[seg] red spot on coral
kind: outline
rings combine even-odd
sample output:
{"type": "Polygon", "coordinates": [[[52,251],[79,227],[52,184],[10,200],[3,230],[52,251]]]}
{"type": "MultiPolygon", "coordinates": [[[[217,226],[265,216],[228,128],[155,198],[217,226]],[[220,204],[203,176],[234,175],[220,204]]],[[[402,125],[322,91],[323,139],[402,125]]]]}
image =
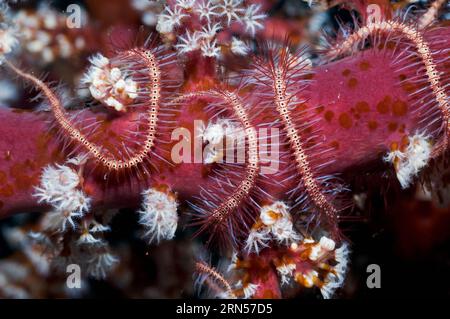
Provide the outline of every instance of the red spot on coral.
{"type": "Polygon", "coordinates": [[[41,165],[48,163],[49,159],[56,161],[60,158],[62,158],[63,153],[59,152],[58,151],[59,155],[58,158],[49,158],[49,146],[52,136],[56,136],[58,134],[56,130],[50,130],[48,134],[42,133],[44,134],[39,134],[36,139],[36,149],[37,147],[36,161],[41,165]]]}
{"type": "Polygon", "coordinates": [[[365,71],[369,69],[371,65],[370,64],[368,61],[362,61],[359,65],[359,66],[362,71],[365,71]]]}
{"type": "Polygon", "coordinates": [[[356,78],[351,78],[348,82],[348,87],[351,88],[355,88],[357,86],[358,82],[356,78]]]}
{"type": "Polygon", "coordinates": [[[355,106],[357,111],[357,112],[361,113],[365,113],[370,111],[370,107],[368,103],[364,101],[358,101],[355,106]]]}
{"type": "Polygon", "coordinates": [[[306,103],[299,103],[297,107],[298,109],[303,110],[309,108],[308,104],[306,103]]]}
{"type": "Polygon", "coordinates": [[[311,134],[312,132],[312,128],[313,127],[309,126],[307,127],[302,131],[307,134],[311,134]]]}
{"type": "Polygon", "coordinates": [[[396,48],[396,43],[393,41],[389,41],[386,46],[386,48],[392,50],[396,48]]]}
{"type": "Polygon", "coordinates": [[[343,76],[349,76],[351,73],[352,72],[348,69],[345,69],[342,73],[343,76]]]}
{"type": "Polygon", "coordinates": [[[408,108],[407,104],[405,102],[398,100],[397,100],[393,103],[392,107],[392,111],[394,115],[399,116],[403,116],[407,114],[408,108]]]}
{"type": "Polygon", "coordinates": [[[339,145],[340,145],[338,141],[334,140],[336,141],[332,141],[330,144],[330,146],[336,149],[339,149],[339,145]]]}
{"type": "Polygon", "coordinates": [[[324,111],[324,106],[320,106],[316,108],[316,112],[319,114],[324,111]]]}
{"type": "Polygon", "coordinates": [[[381,114],[386,114],[389,112],[391,101],[392,103],[392,98],[389,96],[385,96],[385,98],[381,101],[378,103],[376,107],[378,112],[381,114]]]}
{"type": "Polygon", "coordinates": [[[26,190],[30,188],[34,185],[37,185],[39,181],[38,175],[31,176],[26,172],[32,172],[36,170],[36,166],[31,160],[27,159],[24,163],[15,163],[10,169],[10,176],[14,179],[16,188],[20,190],[26,190]]]}
{"type": "Polygon", "coordinates": [[[393,122],[389,122],[388,125],[388,130],[392,132],[397,130],[398,124],[399,123],[393,122]]]}
{"type": "Polygon", "coordinates": [[[9,197],[13,196],[14,195],[14,191],[12,186],[8,184],[9,185],[3,186],[5,187],[0,188],[0,196],[9,197]]]}
{"type": "Polygon", "coordinates": [[[384,42],[380,43],[378,46],[378,47],[380,50],[385,49],[393,50],[396,46],[396,43],[394,41],[390,41],[386,43],[384,42]]]}
{"type": "Polygon", "coordinates": [[[406,149],[409,144],[409,137],[406,135],[404,135],[401,140],[401,148],[402,150],[406,149]]]}
{"type": "Polygon", "coordinates": [[[395,142],[392,142],[390,147],[391,151],[395,151],[399,149],[399,147],[398,143],[394,141],[395,142]]]}
{"type": "Polygon", "coordinates": [[[343,128],[348,129],[352,127],[352,120],[350,116],[346,113],[345,112],[341,114],[340,113],[339,119],[339,123],[343,128]]]}
{"type": "Polygon", "coordinates": [[[407,82],[403,82],[401,86],[402,86],[402,88],[405,92],[410,93],[414,92],[416,90],[416,86],[414,84],[407,82]]]}
{"type": "Polygon", "coordinates": [[[378,125],[379,124],[375,121],[372,120],[368,122],[368,128],[372,131],[376,129],[377,129],[378,125]]]}
{"type": "Polygon", "coordinates": [[[28,159],[24,162],[24,167],[25,165],[28,169],[35,170],[37,169],[37,167],[36,165],[32,160],[28,159]]]}
{"type": "Polygon", "coordinates": [[[332,111],[327,111],[326,113],[325,111],[324,118],[329,122],[331,122],[332,118],[333,120],[334,114],[332,111]]]}
{"type": "Polygon", "coordinates": [[[5,172],[1,171],[0,172],[0,184],[5,184],[7,181],[7,176],[5,172]]]}

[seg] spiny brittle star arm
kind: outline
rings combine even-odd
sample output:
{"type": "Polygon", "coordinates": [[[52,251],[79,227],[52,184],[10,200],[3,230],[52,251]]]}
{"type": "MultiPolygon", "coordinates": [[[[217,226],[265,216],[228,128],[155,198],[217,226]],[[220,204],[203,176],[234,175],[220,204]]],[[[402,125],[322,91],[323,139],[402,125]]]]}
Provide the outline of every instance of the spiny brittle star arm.
{"type": "Polygon", "coordinates": [[[235,191],[218,206],[212,213],[213,219],[219,224],[229,216],[233,211],[239,207],[242,202],[249,194],[252,188],[255,184],[260,171],[260,166],[258,153],[257,134],[255,127],[250,122],[248,114],[242,102],[235,92],[212,90],[211,91],[190,93],[180,96],[173,101],[179,101],[185,99],[200,97],[215,97],[222,100],[231,107],[235,115],[243,127],[248,141],[248,161],[246,165],[246,171],[244,179],[240,182],[235,191]]]}
{"type": "Polygon", "coordinates": [[[160,78],[161,74],[155,55],[149,50],[135,48],[125,52],[129,57],[136,57],[143,60],[150,74],[150,86],[149,103],[147,113],[148,128],[146,133],[145,140],[138,150],[125,159],[121,159],[102,152],[102,147],[90,141],[87,136],[72,124],[58,98],[44,82],[34,76],[19,69],[10,62],[5,60],[7,66],[21,77],[31,82],[42,91],[50,103],[51,110],[58,124],[66,134],[67,133],[71,140],[80,145],[85,149],[88,154],[94,158],[105,167],[111,170],[117,170],[134,167],[138,165],[144,161],[148,153],[154,145],[156,133],[157,117],[159,109],[160,95],[160,78]]]}
{"type": "Polygon", "coordinates": [[[302,140],[295,127],[288,106],[287,86],[283,71],[280,67],[275,67],[275,79],[273,88],[275,97],[276,108],[281,117],[282,122],[285,128],[289,142],[294,154],[297,165],[296,166],[304,183],[307,193],[315,205],[320,209],[335,223],[336,221],[338,211],[329,201],[321,191],[320,187],[317,183],[311,168],[302,140]]]}
{"type": "Polygon", "coordinates": [[[231,105],[236,115],[243,126],[248,140],[248,162],[246,168],[246,173],[245,177],[238,186],[235,192],[220,205],[213,213],[214,218],[219,222],[220,222],[233,212],[248,195],[255,184],[260,169],[259,164],[257,140],[257,133],[255,128],[251,124],[247,113],[244,106],[236,94],[228,91],[221,92],[217,91],[212,91],[215,95],[222,98],[226,103],[231,105]]]}
{"type": "Polygon", "coordinates": [[[231,286],[227,280],[217,271],[213,268],[210,267],[203,262],[196,262],[195,267],[196,272],[207,276],[222,286],[222,287],[230,296],[234,295],[233,290],[231,286]]]}

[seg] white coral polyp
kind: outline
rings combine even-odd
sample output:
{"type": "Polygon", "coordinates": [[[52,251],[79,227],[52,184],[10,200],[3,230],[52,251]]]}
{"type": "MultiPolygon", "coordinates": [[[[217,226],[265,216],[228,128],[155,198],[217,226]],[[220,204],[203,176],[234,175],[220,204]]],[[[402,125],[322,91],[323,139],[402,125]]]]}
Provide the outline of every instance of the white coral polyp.
{"type": "Polygon", "coordinates": [[[74,170],[67,166],[57,165],[56,168],[52,167],[48,167],[44,169],[44,172],[42,178],[43,182],[48,181],[49,187],[57,188],[61,191],[71,190],[79,185],[80,181],[78,174],[74,170]]]}
{"type": "Polygon", "coordinates": [[[159,242],[162,240],[169,240],[174,238],[178,223],[177,204],[176,197],[172,194],[159,191],[155,189],[149,189],[143,192],[143,204],[141,210],[138,212],[140,215],[139,223],[143,225],[145,229],[144,238],[148,239],[149,243],[155,242],[159,242]]]}
{"type": "Polygon", "coordinates": [[[76,229],[76,225],[74,219],[79,218],[83,216],[83,214],[78,212],[70,211],[55,210],[47,213],[42,220],[42,228],[45,230],[49,230],[61,232],[65,232],[69,225],[72,229],[76,229]]]}
{"type": "Polygon", "coordinates": [[[179,7],[186,10],[192,9],[194,6],[196,1],[194,0],[177,0],[175,6],[179,7]]]}
{"type": "Polygon", "coordinates": [[[237,55],[247,55],[250,50],[250,48],[241,40],[235,37],[233,37],[231,43],[231,52],[237,55]]]}
{"type": "Polygon", "coordinates": [[[257,291],[259,285],[250,283],[242,286],[243,294],[243,299],[249,299],[253,297],[257,291]]]}
{"type": "Polygon", "coordinates": [[[206,19],[209,25],[210,23],[211,25],[211,19],[214,17],[220,15],[214,11],[218,8],[215,4],[210,1],[204,0],[206,1],[201,2],[197,2],[197,6],[194,9],[195,13],[196,12],[200,19],[206,19]]]}
{"type": "Polygon", "coordinates": [[[58,209],[64,211],[68,211],[75,212],[83,214],[89,210],[90,206],[91,200],[83,191],[77,190],[73,190],[67,192],[61,196],[56,198],[58,202],[53,205],[58,209]]]}
{"type": "Polygon", "coordinates": [[[192,33],[188,31],[187,30],[185,36],[181,36],[179,37],[180,43],[175,46],[178,50],[180,54],[182,54],[194,51],[200,48],[200,36],[199,32],[194,32],[192,33]]]}
{"type": "Polygon", "coordinates": [[[108,226],[106,226],[96,222],[97,221],[93,221],[91,226],[89,230],[90,233],[101,233],[110,231],[112,229],[108,226]]]}
{"type": "Polygon", "coordinates": [[[89,231],[84,231],[80,236],[78,240],[77,239],[77,244],[82,245],[93,245],[102,243],[102,240],[94,237],[89,231]]]}
{"type": "Polygon", "coordinates": [[[244,11],[244,10],[241,6],[243,1],[241,0],[223,0],[218,6],[220,16],[222,17],[226,17],[227,21],[227,25],[230,26],[230,25],[233,20],[236,21],[241,21],[241,16],[240,16],[244,11]]]}
{"type": "Polygon", "coordinates": [[[405,151],[395,150],[390,152],[384,157],[384,161],[391,163],[394,165],[397,177],[403,189],[409,187],[413,179],[427,164],[431,154],[432,145],[431,145],[429,137],[423,133],[417,133],[414,135],[409,137],[409,143],[405,151]]]}
{"type": "Polygon", "coordinates": [[[350,253],[350,250],[347,243],[343,243],[340,248],[336,249],[335,254],[335,258],[338,263],[342,265],[346,265],[348,262],[348,257],[350,253]]]}
{"type": "Polygon", "coordinates": [[[326,299],[332,298],[333,295],[338,288],[342,287],[346,274],[349,261],[348,256],[350,252],[348,245],[345,243],[343,243],[340,248],[335,250],[335,261],[338,263],[333,267],[334,272],[330,272],[326,277],[324,285],[320,288],[323,298],[326,299]]]}
{"type": "Polygon", "coordinates": [[[113,255],[108,252],[101,252],[93,255],[88,261],[88,271],[89,275],[97,279],[105,279],[108,273],[114,266],[119,260],[116,256],[113,255]]]}
{"type": "Polygon", "coordinates": [[[288,207],[284,202],[278,201],[270,205],[265,205],[261,208],[260,217],[261,221],[267,226],[271,226],[275,224],[279,219],[288,217],[289,216],[288,211],[288,207]]]}
{"type": "Polygon", "coordinates": [[[319,242],[314,245],[311,249],[311,254],[310,252],[309,258],[311,261],[315,261],[327,254],[335,249],[335,242],[331,239],[324,236],[322,236],[319,242]]]}
{"type": "Polygon", "coordinates": [[[266,15],[260,12],[261,6],[262,5],[253,4],[246,8],[245,14],[242,20],[244,24],[246,31],[250,33],[251,35],[255,35],[256,31],[263,28],[262,20],[266,18],[266,15]]]}
{"type": "Polygon", "coordinates": [[[222,118],[215,121],[209,122],[207,126],[200,129],[199,136],[202,137],[204,143],[209,144],[205,147],[204,162],[208,164],[224,161],[224,151],[228,145],[234,145],[235,141],[236,141],[238,145],[245,143],[245,134],[241,126],[229,119],[222,118]]]}
{"type": "Polygon", "coordinates": [[[278,273],[281,277],[281,285],[288,284],[293,276],[295,269],[296,271],[296,267],[295,263],[289,263],[287,264],[283,264],[279,266],[276,268],[278,273]]]}
{"type": "Polygon", "coordinates": [[[277,265],[277,272],[280,278],[281,285],[289,283],[291,279],[294,279],[303,286],[309,288],[315,286],[319,288],[324,299],[332,298],[335,291],[343,285],[348,266],[349,258],[349,247],[347,243],[342,243],[340,247],[336,249],[336,242],[328,237],[322,236],[318,242],[311,238],[304,238],[301,243],[292,243],[290,248],[294,252],[300,252],[303,258],[305,252],[307,252],[310,247],[308,257],[309,261],[307,264],[303,260],[299,265],[292,261],[286,261],[277,265]],[[325,269],[329,270],[323,279],[319,274],[325,269]],[[304,268],[308,263],[312,267],[304,268]],[[304,247],[299,251],[299,247],[304,247]]]}
{"type": "Polygon", "coordinates": [[[65,196],[78,186],[80,182],[79,176],[74,170],[67,166],[59,165],[54,166],[50,165],[45,167],[43,173],[41,177],[41,183],[39,188],[37,186],[35,196],[38,197],[40,202],[57,203],[65,196]]]}
{"type": "Polygon", "coordinates": [[[310,270],[303,274],[304,283],[305,287],[309,288],[313,287],[315,282],[314,281],[318,276],[318,272],[314,270],[310,270]]]}
{"type": "Polygon", "coordinates": [[[180,54],[185,54],[191,52],[200,50],[202,56],[214,59],[221,59],[228,53],[230,49],[233,54],[240,55],[247,55],[250,50],[244,42],[234,37],[227,40],[223,38],[219,39],[219,34],[221,30],[232,25],[239,25],[244,28],[248,35],[255,36],[256,32],[264,27],[263,20],[267,17],[261,10],[261,4],[250,4],[241,0],[201,0],[197,1],[189,0],[178,0],[174,3],[166,3],[164,9],[158,16],[158,21],[155,29],[164,36],[167,40],[171,41],[176,34],[179,40],[175,46],[180,54]],[[197,21],[201,23],[194,26],[187,26],[188,21],[197,21]],[[190,33],[194,34],[198,33],[199,37],[191,37],[190,33]]]}
{"type": "Polygon", "coordinates": [[[250,232],[245,244],[245,250],[249,253],[256,252],[254,253],[259,254],[260,250],[264,248],[269,247],[268,242],[269,242],[271,238],[269,232],[267,228],[263,228],[261,229],[252,229],[250,232]]]}
{"type": "Polygon", "coordinates": [[[58,196],[53,197],[51,202],[45,201],[54,207],[54,210],[46,214],[43,223],[44,228],[52,230],[56,230],[61,232],[65,232],[69,226],[73,229],[77,228],[74,219],[83,217],[85,213],[89,210],[91,199],[79,190],[69,190],[58,196]]]}
{"type": "Polygon", "coordinates": [[[130,78],[126,77],[118,67],[112,67],[109,59],[100,54],[97,54],[90,59],[91,65],[81,82],[89,85],[89,90],[93,98],[113,108],[117,111],[122,112],[127,110],[127,106],[131,104],[138,96],[138,84],[130,78]]]}
{"type": "Polygon", "coordinates": [[[279,244],[289,245],[299,240],[300,236],[295,229],[292,222],[292,218],[289,212],[289,208],[283,201],[277,201],[270,205],[265,205],[261,207],[259,219],[258,220],[253,227],[250,232],[246,242],[245,248],[248,253],[254,252],[258,254],[261,249],[269,246],[269,242],[274,240],[279,244]]]}
{"type": "Polygon", "coordinates": [[[0,29],[0,56],[10,53],[11,53],[14,48],[18,43],[18,41],[13,31],[9,29],[0,29]]]}
{"type": "MultiPolygon", "coordinates": [[[[80,178],[76,171],[68,166],[63,165],[49,166],[44,169],[39,187],[35,187],[35,191],[34,196],[37,197],[39,202],[47,203],[53,207],[53,210],[48,213],[44,219],[43,228],[48,229],[57,230],[63,232],[67,231],[67,226],[76,227],[74,218],[81,218],[90,208],[91,199],[85,193],[79,189],[80,183],[80,178]]],[[[73,161],[71,158],[68,162],[73,161]]]]}
{"type": "Polygon", "coordinates": [[[166,6],[164,11],[158,15],[158,21],[156,26],[156,30],[160,33],[164,34],[171,33],[175,27],[180,26],[183,18],[188,17],[188,15],[183,13],[181,7],[176,7],[172,10],[170,6],[166,6]]]}
{"type": "Polygon", "coordinates": [[[333,251],[335,248],[335,241],[327,237],[323,236],[322,236],[319,242],[321,248],[326,251],[333,251]]]}
{"type": "Polygon", "coordinates": [[[300,237],[299,236],[295,230],[292,221],[288,218],[282,218],[275,223],[275,224],[270,227],[273,237],[280,243],[289,243],[297,241],[300,237]]]}
{"type": "Polygon", "coordinates": [[[231,121],[229,120],[223,119],[219,119],[216,123],[212,122],[208,123],[207,127],[203,130],[202,135],[204,141],[216,145],[220,143],[222,143],[223,139],[226,134],[226,132],[227,128],[233,125],[231,121]]]}
{"type": "Polygon", "coordinates": [[[280,243],[284,243],[288,244],[300,240],[299,236],[295,230],[293,225],[291,216],[289,213],[289,208],[283,201],[277,201],[270,205],[266,205],[261,208],[260,217],[263,224],[268,228],[272,235],[274,239],[280,243]]]}
{"type": "Polygon", "coordinates": [[[217,45],[217,41],[215,40],[211,41],[204,41],[201,45],[201,51],[204,57],[216,58],[217,60],[221,55],[221,50],[217,45]]]}

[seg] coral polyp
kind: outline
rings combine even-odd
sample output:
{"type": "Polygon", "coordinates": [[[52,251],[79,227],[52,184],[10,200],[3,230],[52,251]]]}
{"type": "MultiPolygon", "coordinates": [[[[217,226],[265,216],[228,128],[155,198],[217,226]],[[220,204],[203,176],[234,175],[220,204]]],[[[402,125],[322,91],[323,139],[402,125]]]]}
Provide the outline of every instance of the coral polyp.
{"type": "Polygon", "coordinates": [[[355,297],[366,294],[366,269],[379,264],[393,267],[408,254],[450,260],[438,247],[450,241],[449,142],[450,136],[448,18],[448,1],[438,0],[431,3],[404,1],[310,1],[222,0],[114,1],[118,6],[90,0],[70,5],[0,1],[0,89],[11,94],[0,94],[0,218],[0,243],[15,253],[4,255],[0,245],[0,297],[16,298],[94,296],[99,281],[130,297],[274,298],[314,298],[355,297]],[[67,282],[69,268],[81,271],[74,291],[67,282]],[[421,237],[420,243],[408,239],[421,237]]]}

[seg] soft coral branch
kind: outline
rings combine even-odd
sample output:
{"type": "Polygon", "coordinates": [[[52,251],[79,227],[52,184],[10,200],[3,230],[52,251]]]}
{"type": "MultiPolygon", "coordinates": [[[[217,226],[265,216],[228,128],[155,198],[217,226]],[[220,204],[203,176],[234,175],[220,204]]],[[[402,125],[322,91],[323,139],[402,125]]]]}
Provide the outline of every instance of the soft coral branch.
{"type": "MultiPolygon", "coordinates": [[[[413,132],[422,126],[409,109],[407,103],[410,86],[399,84],[398,75],[394,73],[390,66],[391,57],[386,52],[374,49],[325,65],[315,68],[313,80],[303,93],[308,100],[306,108],[310,105],[313,118],[319,119],[318,126],[322,134],[316,142],[334,146],[333,157],[335,161],[325,169],[329,173],[338,173],[380,159],[393,142],[402,140],[403,136],[409,132],[413,132]],[[395,103],[406,103],[408,111],[399,113],[395,103]]],[[[65,159],[46,122],[52,114],[40,114],[2,108],[0,112],[0,119],[3,124],[0,128],[0,133],[3,138],[0,142],[0,215],[5,216],[19,212],[44,210],[32,195],[34,186],[38,185],[40,173],[45,165],[65,159]]],[[[183,200],[199,193],[199,186],[208,184],[204,165],[182,163],[173,167],[161,165],[159,173],[147,178],[145,183],[136,176],[125,183],[108,182],[105,188],[105,181],[93,175],[86,176],[84,184],[85,190],[93,199],[93,207],[123,207],[138,206],[140,194],[144,184],[168,184],[183,200]]],[[[203,118],[203,110],[186,105],[181,108],[177,125],[182,126],[194,120],[203,118]]],[[[293,186],[290,185],[271,187],[270,192],[274,197],[281,196],[293,186]]],[[[276,115],[268,113],[258,117],[255,122],[276,121],[276,115]]],[[[128,123],[119,117],[114,120],[113,128],[127,127],[128,123]]],[[[107,136],[108,130],[102,132],[107,136]]],[[[283,163],[279,170],[283,170],[283,163]]]]}

